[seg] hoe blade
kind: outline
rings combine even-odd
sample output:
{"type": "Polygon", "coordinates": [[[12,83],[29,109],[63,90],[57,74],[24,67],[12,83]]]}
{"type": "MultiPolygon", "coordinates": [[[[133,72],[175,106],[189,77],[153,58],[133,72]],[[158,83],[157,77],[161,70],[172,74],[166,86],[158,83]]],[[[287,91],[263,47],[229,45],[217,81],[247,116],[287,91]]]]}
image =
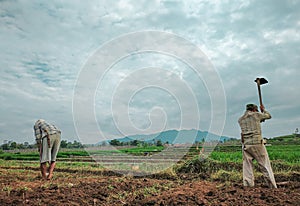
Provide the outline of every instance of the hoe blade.
{"type": "Polygon", "coordinates": [[[256,80],[254,80],[257,84],[259,81],[260,85],[268,83],[268,81],[264,78],[256,78],[256,80]]]}

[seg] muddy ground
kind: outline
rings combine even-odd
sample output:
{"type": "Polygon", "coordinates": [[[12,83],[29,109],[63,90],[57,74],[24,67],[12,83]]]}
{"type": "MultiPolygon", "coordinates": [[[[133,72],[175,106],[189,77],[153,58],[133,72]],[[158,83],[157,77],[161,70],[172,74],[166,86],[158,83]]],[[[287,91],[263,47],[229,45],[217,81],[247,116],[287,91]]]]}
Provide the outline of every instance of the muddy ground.
{"type": "Polygon", "coordinates": [[[243,188],[241,182],[217,181],[211,181],[207,178],[196,174],[162,175],[157,175],[145,177],[135,177],[131,175],[122,175],[111,172],[103,172],[98,174],[80,173],[70,173],[70,171],[56,171],[54,178],[49,181],[41,180],[38,170],[32,170],[28,169],[20,170],[15,170],[1,167],[0,172],[0,205],[103,205],[155,205],[159,206],[168,205],[294,205],[300,205],[300,187],[299,174],[289,180],[276,177],[278,184],[278,189],[267,189],[262,181],[258,180],[257,185],[253,188],[243,188]]]}

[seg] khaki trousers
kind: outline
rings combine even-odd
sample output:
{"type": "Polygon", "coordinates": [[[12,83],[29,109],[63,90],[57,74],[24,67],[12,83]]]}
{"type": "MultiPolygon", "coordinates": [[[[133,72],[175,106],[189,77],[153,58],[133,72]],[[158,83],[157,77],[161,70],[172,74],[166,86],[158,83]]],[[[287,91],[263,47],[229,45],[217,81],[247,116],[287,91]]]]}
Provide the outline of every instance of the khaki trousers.
{"type": "Polygon", "coordinates": [[[265,180],[269,188],[277,188],[274,176],[269,159],[269,157],[266,149],[264,144],[258,144],[254,145],[244,145],[243,150],[243,185],[253,187],[254,185],[253,161],[255,159],[258,163],[260,170],[263,174],[265,180]]]}
{"type": "Polygon", "coordinates": [[[49,163],[55,161],[56,161],[56,157],[60,147],[61,135],[60,133],[56,133],[51,135],[50,136],[50,149],[49,147],[47,139],[47,137],[43,138],[42,141],[42,152],[40,155],[40,163],[49,162],[49,163]]]}

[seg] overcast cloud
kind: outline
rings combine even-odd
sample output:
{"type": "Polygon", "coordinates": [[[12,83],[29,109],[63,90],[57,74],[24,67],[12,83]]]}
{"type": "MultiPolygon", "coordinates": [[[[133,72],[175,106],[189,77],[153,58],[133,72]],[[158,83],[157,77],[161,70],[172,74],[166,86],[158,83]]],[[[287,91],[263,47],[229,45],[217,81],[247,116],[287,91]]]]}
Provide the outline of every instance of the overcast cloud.
{"type": "MultiPolygon", "coordinates": [[[[245,104],[252,102],[258,104],[257,88],[253,80],[257,77],[266,77],[270,83],[262,86],[263,100],[266,107],[273,116],[272,120],[263,123],[263,133],[266,138],[293,133],[300,123],[299,71],[300,63],[300,1],[294,0],[202,0],[194,1],[156,0],[132,1],[128,0],[114,1],[104,1],[59,0],[47,1],[5,0],[0,2],[0,144],[5,140],[14,140],[18,142],[33,142],[33,123],[40,118],[46,119],[61,128],[63,132],[63,140],[79,140],[85,143],[93,143],[104,139],[131,133],[149,133],[172,129],[190,129],[195,128],[210,132],[212,121],[217,121],[223,110],[218,103],[214,104],[213,96],[224,92],[226,117],[223,131],[212,131],[229,137],[239,137],[240,131],[236,120],[244,113],[245,104]],[[81,133],[79,138],[73,117],[73,100],[78,78],[89,59],[105,44],[121,36],[139,31],[161,31],[170,33],[183,38],[196,46],[207,56],[221,81],[223,90],[210,91],[207,84],[210,80],[211,76],[197,76],[191,66],[177,57],[166,54],[151,52],[131,53],[126,57],[114,63],[102,79],[98,79],[95,91],[91,91],[94,101],[92,105],[99,131],[93,128],[90,117],[82,115],[82,120],[87,122],[86,127],[80,129],[81,133]],[[193,97],[196,101],[197,109],[193,107],[193,97]]],[[[144,41],[135,39],[137,50],[144,41]]]]}

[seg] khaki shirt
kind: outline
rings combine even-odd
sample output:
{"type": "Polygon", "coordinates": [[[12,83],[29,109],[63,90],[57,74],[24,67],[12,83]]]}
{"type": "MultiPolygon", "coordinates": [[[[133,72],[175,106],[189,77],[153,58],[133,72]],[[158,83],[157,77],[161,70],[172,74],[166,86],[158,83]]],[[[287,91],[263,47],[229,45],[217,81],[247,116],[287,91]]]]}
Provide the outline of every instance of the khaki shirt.
{"type": "Polygon", "coordinates": [[[262,142],[261,126],[260,123],[266,119],[270,119],[271,117],[270,113],[267,111],[265,109],[263,113],[258,112],[246,111],[243,116],[239,118],[238,122],[241,128],[241,132],[243,136],[244,140],[244,144],[261,144],[262,142]]]}

